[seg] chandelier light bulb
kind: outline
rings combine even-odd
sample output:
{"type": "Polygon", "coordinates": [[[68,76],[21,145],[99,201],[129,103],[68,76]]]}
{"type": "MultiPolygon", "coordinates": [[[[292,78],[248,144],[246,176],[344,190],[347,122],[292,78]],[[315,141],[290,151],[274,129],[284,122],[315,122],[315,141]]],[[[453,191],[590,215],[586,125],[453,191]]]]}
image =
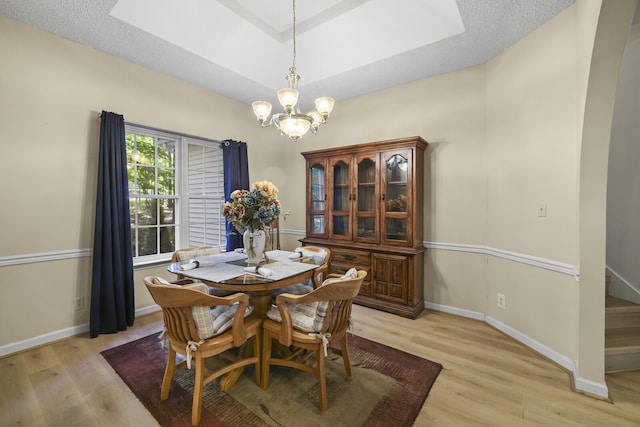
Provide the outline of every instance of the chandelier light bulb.
{"type": "Polygon", "coordinates": [[[268,102],[264,101],[257,101],[252,103],[253,110],[258,120],[262,122],[266,121],[266,120],[270,114],[272,109],[272,105],[268,102]]]}
{"type": "Polygon", "coordinates": [[[317,130],[321,123],[322,125],[323,118],[321,114],[317,111],[312,111],[307,114],[307,115],[313,119],[311,126],[312,130],[317,130]]]}
{"type": "Polygon", "coordinates": [[[283,89],[277,92],[278,98],[280,103],[287,113],[290,113],[293,109],[293,108],[297,103],[299,94],[297,90],[290,88],[286,88],[288,89],[283,89]]]}
{"type": "Polygon", "coordinates": [[[329,97],[320,97],[315,100],[315,105],[318,112],[324,117],[328,117],[332,110],[335,102],[333,98],[329,97]]]}
{"type": "Polygon", "coordinates": [[[290,138],[296,140],[307,133],[311,126],[311,122],[306,115],[292,115],[281,119],[279,124],[280,130],[290,138]]]}

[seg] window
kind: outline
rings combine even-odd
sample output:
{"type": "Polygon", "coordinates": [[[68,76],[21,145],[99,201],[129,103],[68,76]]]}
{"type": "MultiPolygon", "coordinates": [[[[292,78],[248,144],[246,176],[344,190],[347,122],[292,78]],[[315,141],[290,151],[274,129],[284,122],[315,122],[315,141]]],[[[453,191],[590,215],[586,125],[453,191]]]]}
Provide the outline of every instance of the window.
{"type": "Polygon", "coordinates": [[[136,263],[165,260],[178,248],[206,245],[224,247],[226,243],[225,222],[219,207],[224,202],[223,159],[220,143],[131,125],[125,125],[126,137],[133,256],[136,263]]]}

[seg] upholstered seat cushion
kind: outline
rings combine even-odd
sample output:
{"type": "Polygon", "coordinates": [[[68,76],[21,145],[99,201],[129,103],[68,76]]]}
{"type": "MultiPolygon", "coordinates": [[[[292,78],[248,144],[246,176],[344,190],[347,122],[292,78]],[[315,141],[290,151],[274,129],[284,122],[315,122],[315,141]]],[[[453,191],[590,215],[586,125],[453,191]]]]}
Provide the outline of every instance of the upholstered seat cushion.
{"type": "MultiPolygon", "coordinates": [[[[325,319],[328,306],[328,301],[321,301],[317,302],[294,304],[286,303],[291,317],[293,327],[302,331],[312,333],[317,332],[321,332],[325,319]]],[[[358,277],[356,268],[352,268],[339,278],[331,278],[324,281],[321,286],[325,286],[329,284],[358,277]]],[[[268,318],[277,322],[283,322],[278,308],[274,306],[267,313],[268,318]]]]}
{"type": "MultiPolygon", "coordinates": [[[[239,304],[234,304],[230,305],[223,305],[210,307],[204,306],[198,306],[190,307],[198,335],[202,339],[206,339],[220,334],[229,329],[232,325],[234,317],[239,304]]],[[[157,276],[155,279],[156,284],[175,286],[197,290],[208,294],[210,288],[203,283],[198,282],[181,286],[173,284],[157,276]]],[[[249,316],[253,310],[253,306],[247,306],[244,317],[249,316]]]]}
{"type": "MultiPolygon", "coordinates": [[[[314,324],[318,302],[313,302],[311,303],[291,304],[287,304],[288,309],[291,317],[293,328],[307,332],[319,332],[320,328],[316,329],[314,324]]],[[[277,322],[283,322],[279,311],[276,307],[272,307],[267,313],[268,318],[277,322]]]]}
{"type": "Polygon", "coordinates": [[[272,295],[274,298],[281,294],[286,293],[297,295],[303,295],[308,293],[312,291],[313,287],[307,284],[303,283],[298,283],[293,285],[272,291],[272,295]]]}

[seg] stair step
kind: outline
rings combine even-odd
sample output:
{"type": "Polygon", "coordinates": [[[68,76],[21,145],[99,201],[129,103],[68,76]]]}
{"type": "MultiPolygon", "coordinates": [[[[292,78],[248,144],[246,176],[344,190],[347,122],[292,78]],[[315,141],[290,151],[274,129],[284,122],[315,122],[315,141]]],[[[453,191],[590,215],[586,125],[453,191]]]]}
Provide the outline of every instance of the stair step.
{"type": "Polygon", "coordinates": [[[613,312],[607,309],[605,313],[605,329],[607,330],[618,329],[628,327],[640,327],[640,311],[634,312],[627,312],[623,311],[613,312]]]}
{"type": "Polygon", "coordinates": [[[605,313],[605,372],[614,372],[634,370],[640,370],[640,305],[629,301],[610,296],[606,296],[605,313]]]}
{"type": "Polygon", "coordinates": [[[636,346],[640,347],[640,327],[624,327],[622,328],[608,329],[605,333],[605,349],[625,347],[632,347],[636,346]]]}
{"type": "Polygon", "coordinates": [[[605,372],[612,372],[634,370],[640,370],[640,327],[625,327],[606,330],[605,337],[605,372]]]}
{"type": "Polygon", "coordinates": [[[612,349],[605,349],[605,373],[618,372],[625,371],[640,370],[640,346],[635,347],[612,349]]]}
{"type": "Polygon", "coordinates": [[[627,327],[640,327],[640,305],[638,304],[613,297],[606,297],[605,320],[605,327],[607,330],[627,327]]]}
{"type": "Polygon", "coordinates": [[[640,309],[640,304],[636,304],[636,303],[615,297],[611,296],[606,296],[605,304],[606,308],[623,308],[640,309]]]}

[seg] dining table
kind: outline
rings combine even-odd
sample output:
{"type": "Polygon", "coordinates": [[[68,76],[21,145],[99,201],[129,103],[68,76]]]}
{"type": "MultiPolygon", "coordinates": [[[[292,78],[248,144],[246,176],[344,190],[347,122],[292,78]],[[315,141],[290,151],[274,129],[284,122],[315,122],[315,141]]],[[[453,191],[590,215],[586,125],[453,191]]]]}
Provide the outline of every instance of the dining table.
{"type": "Polygon", "coordinates": [[[170,264],[167,271],[182,277],[200,280],[207,285],[219,289],[247,293],[255,315],[262,318],[266,318],[266,314],[271,307],[272,301],[272,291],[299,283],[305,283],[311,279],[316,268],[320,267],[312,257],[304,257],[299,253],[280,250],[265,251],[265,260],[257,264],[249,264],[247,256],[243,249],[194,258],[170,264]]]}

